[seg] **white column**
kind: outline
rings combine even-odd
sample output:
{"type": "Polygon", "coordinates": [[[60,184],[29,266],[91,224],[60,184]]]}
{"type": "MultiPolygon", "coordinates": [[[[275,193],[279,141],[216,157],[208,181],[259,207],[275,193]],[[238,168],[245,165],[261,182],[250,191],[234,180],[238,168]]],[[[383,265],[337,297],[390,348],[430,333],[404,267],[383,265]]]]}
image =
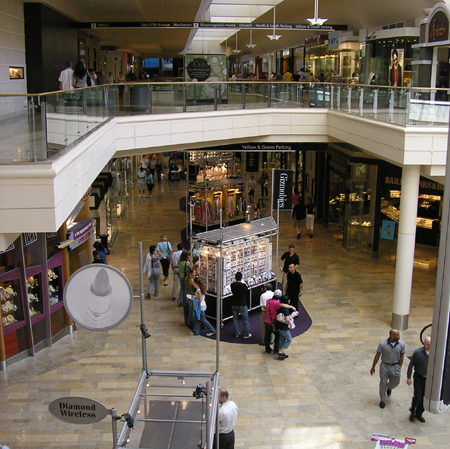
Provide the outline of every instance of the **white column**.
{"type": "Polygon", "coordinates": [[[392,317],[392,327],[399,330],[404,330],[408,329],[408,324],[410,304],[415,244],[416,224],[418,201],[418,195],[420,176],[420,166],[403,166],[402,175],[400,209],[398,236],[395,279],[393,308],[392,317]]]}

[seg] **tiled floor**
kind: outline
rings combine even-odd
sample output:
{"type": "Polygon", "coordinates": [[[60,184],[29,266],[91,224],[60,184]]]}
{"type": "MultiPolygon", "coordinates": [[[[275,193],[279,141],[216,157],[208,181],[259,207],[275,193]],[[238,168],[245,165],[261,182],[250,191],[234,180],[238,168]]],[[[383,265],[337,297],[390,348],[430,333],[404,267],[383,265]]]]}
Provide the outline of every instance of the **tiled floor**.
{"type": "MultiPolygon", "coordinates": [[[[294,340],[287,352],[291,356],[283,362],[263,353],[263,348],[257,345],[221,344],[221,386],[227,388],[240,410],[236,431],[236,448],[267,449],[368,449],[376,446],[370,439],[372,432],[383,432],[393,436],[418,438],[416,447],[448,448],[450,439],[448,413],[436,416],[425,412],[426,424],[410,423],[408,410],[413,388],[406,386],[406,366],[402,373],[402,382],[389,399],[383,411],[378,406],[378,370],[372,378],[369,372],[378,342],[387,337],[391,319],[395,261],[386,253],[373,260],[370,255],[346,251],[340,246],[340,233],[318,225],[313,239],[303,237],[297,242],[288,214],[281,214],[280,252],[285,250],[289,243],[294,243],[301,260],[300,269],[305,285],[302,301],[314,322],[309,331],[294,340]]],[[[81,329],[35,356],[10,366],[7,372],[0,374],[0,442],[14,448],[83,447],[112,448],[110,420],[86,426],[66,424],[50,417],[47,405],[54,399],[65,396],[79,396],[93,398],[123,414],[128,408],[141,371],[141,356],[139,324],[139,303],[136,299],[130,317],[113,331],[95,333],[81,329]]],[[[157,186],[154,199],[138,198],[134,191],[119,228],[109,261],[130,279],[135,295],[139,295],[138,241],[142,241],[145,247],[157,242],[161,233],[167,233],[173,246],[180,242],[180,231],[185,225],[185,214],[178,211],[178,200],[184,193],[183,183],[166,183],[157,186]]],[[[182,313],[171,300],[171,287],[162,287],[159,298],[145,301],[146,320],[151,337],[148,341],[148,365],[150,369],[165,370],[213,371],[215,366],[215,341],[190,337],[183,323],[182,313]]],[[[436,250],[420,246],[416,254],[409,329],[401,333],[409,356],[419,344],[419,330],[431,321],[434,296],[436,250]]]]}

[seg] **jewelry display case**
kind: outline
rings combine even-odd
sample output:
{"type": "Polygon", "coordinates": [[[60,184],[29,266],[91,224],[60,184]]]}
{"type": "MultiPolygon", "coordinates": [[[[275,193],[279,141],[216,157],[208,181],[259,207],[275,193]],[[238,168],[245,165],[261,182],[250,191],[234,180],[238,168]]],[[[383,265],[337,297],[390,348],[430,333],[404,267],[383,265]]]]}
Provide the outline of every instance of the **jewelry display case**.
{"type": "Polygon", "coordinates": [[[248,308],[251,310],[260,306],[259,298],[262,285],[267,282],[275,282],[276,278],[272,268],[272,239],[278,232],[278,227],[271,216],[248,223],[238,224],[233,226],[200,233],[192,236],[193,243],[200,245],[198,274],[207,288],[207,317],[216,318],[217,295],[221,300],[221,308],[220,312],[221,322],[232,317],[230,300],[231,294],[231,285],[235,280],[235,275],[238,271],[243,273],[243,280],[249,288],[248,308]]]}

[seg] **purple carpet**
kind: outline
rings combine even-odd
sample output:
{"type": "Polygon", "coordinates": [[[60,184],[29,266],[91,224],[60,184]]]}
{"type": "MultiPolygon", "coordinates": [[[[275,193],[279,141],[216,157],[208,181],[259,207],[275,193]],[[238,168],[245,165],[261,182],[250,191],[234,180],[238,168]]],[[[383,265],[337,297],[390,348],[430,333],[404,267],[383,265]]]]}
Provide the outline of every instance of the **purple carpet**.
{"type": "MultiPolygon", "coordinates": [[[[253,336],[245,340],[241,336],[237,338],[234,335],[234,331],[232,319],[229,319],[224,322],[224,328],[221,330],[220,335],[221,341],[230,343],[243,344],[258,344],[262,339],[260,324],[260,309],[249,312],[249,318],[250,332],[253,336]]],[[[306,332],[311,327],[312,321],[310,317],[300,301],[299,302],[298,310],[299,314],[295,320],[296,328],[290,331],[293,338],[294,338],[306,332]]],[[[206,336],[207,330],[205,329],[200,331],[201,336],[206,336]]],[[[242,321],[240,318],[239,328],[242,335],[242,321]]],[[[211,319],[208,319],[214,327],[215,327],[215,321],[211,319]]],[[[215,340],[215,336],[210,338],[215,340]]]]}

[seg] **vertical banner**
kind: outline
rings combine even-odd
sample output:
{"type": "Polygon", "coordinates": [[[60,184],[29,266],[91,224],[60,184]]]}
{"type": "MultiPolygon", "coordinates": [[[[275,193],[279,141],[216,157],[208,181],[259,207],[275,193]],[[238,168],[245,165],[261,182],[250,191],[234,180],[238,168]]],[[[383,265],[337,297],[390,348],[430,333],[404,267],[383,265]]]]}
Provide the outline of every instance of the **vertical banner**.
{"type": "Polygon", "coordinates": [[[259,170],[259,152],[247,152],[245,153],[246,159],[246,172],[258,172],[259,170]]]}
{"type": "Polygon", "coordinates": [[[272,169],[273,180],[272,203],[273,210],[277,210],[279,203],[279,211],[292,211],[293,182],[294,176],[294,170],[286,169],[272,169]]]}

